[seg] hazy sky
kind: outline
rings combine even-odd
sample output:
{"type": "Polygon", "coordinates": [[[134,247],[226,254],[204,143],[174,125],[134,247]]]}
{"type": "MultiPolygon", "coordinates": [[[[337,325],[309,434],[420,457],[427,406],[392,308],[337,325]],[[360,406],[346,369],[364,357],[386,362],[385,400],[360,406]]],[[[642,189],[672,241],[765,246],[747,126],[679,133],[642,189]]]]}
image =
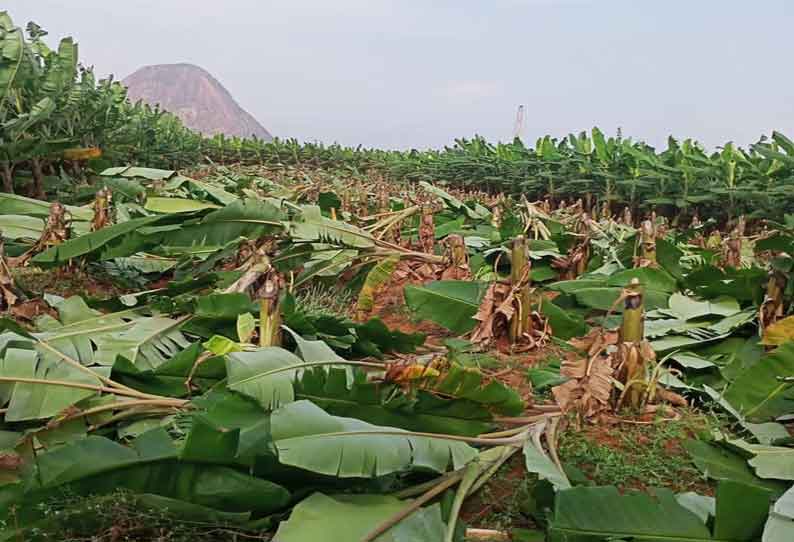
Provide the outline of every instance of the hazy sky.
{"type": "Polygon", "coordinates": [[[774,128],[794,135],[794,72],[791,67],[791,44],[794,37],[794,1],[785,0],[222,0],[0,0],[0,9],[7,9],[19,26],[33,19],[57,38],[71,34],[80,44],[81,61],[95,66],[99,74],[115,73],[120,79],[145,64],[188,62],[200,65],[217,77],[239,102],[276,136],[383,147],[440,147],[459,137],[479,133],[493,140],[511,138],[517,104],[526,104],[525,141],[548,133],[561,136],[597,125],[611,134],[621,126],[625,135],[661,145],[668,134],[699,139],[709,147],[731,140],[746,146],[774,128]]]}

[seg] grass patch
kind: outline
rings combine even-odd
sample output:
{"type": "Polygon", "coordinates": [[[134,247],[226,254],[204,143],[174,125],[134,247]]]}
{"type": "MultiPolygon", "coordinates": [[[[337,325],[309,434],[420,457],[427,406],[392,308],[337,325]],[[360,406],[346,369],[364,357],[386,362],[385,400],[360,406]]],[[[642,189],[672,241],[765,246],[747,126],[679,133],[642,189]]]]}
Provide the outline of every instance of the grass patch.
{"type": "Polygon", "coordinates": [[[719,424],[718,419],[692,411],[685,411],[679,420],[657,420],[648,424],[632,424],[626,423],[588,427],[578,432],[570,428],[560,437],[559,452],[562,460],[567,466],[577,468],[593,485],[614,485],[620,488],[647,489],[653,487],[667,487],[677,492],[694,491],[705,494],[713,494],[713,488],[692,462],[682,443],[691,438],[707,437],[719,424]]]}
{"type": "Polygon", "coordinates": [[[349,289],[326,285],[320,283],[317,283],[298,289],[295,295],[296,304],[299,310],[316,315],[326,315],[342,317],[351,317],[356,300],[355,296],[349,289]]]}

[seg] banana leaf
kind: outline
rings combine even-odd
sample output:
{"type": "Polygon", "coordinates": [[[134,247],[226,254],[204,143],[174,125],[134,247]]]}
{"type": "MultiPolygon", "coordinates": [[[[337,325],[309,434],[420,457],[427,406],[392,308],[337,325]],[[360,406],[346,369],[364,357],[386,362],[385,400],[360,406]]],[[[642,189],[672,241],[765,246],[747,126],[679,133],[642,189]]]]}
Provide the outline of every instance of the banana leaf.
{"type": "Polygon", "coordinates": [[[760,533],[767,513],[769,497],[763,490],[732,482],[720,486],[717,493],[716,516],[713,531],[694,513],[680,504],[669,489],[655,489],[649,494],[630,490],[622,494],[614,487],[580,487],[559,491],[555,500],[554,511],[549,524],[549,538],[552,542],[573,540],[580,541],[628,538],[635,541],[693,542],[698,541],[738,542],[754,540],[760,533]]]}
{"type": "Polygon", "coordinates": [[[377,426],[356,419],[332,416],[310,401],[301,400],[287,404],[272,413],[270,421],[272,438],[278,452],[278,460],[282,464],[321,474],[343,478],[369,478],[412,469],[427,469],[437,472],[444,472],[449,468],[458,469],[476,457],[477,451],[464,443],[432,437],[416,436],[397,428],[377,426]],[[377,434],[384,431],[391,434],[377,434]]]}
{"type": "Polygon", "coordinates": [[[144,206],[145,209],[156,213],[166,214],[173,213],[181,213],[198,211],[208,209],[216,209],[220,207],[218,205],[191,199],[158,197],[148,197],[144,206]]]}
{"type": "Polygon", "coordinates": [[[794,487],[792,487],[775,503],[765,526],[762,538],[762,542],[788,542],[794,538],[794,487]]]}
{"type": "Polygon", "coordinates": [[[756,363],[741,372],[725,391],[724,398],[739,412],[749,420],[755,422],[769,421],[781,415],[794,412],[794,388],[791,383],[782,379],[794,375],[794,342],[787,342],[768,354],[756,363]]]}
{"type": "Polygon", "coordinates": [[[473,318],[488,287],[487,283],[448,280],[430,282],[422,286],[406,286],[404,293],[407,306],[421,318],[430,320],[444,327],[457,334],[463,334],[473,329],[477,322],[473,318]]]}
{"type": "MultiPolygon", "coordinates": [[[[45,219],[49,216],[50,208],[50,203],[40,200],[9,193],[0,193],[0,215],[20,215],[45,219]]],[[[86,207],[79,207],[66,205],[66,209],[71,216],[73,221],[84,222],[92,221],[93,216],[93,209],[86,207]]]]}
{"type": "Polygon", "coordinates": [[[304,206],[300,215],[289,224],[289,230],[294,240],[316,242],[358,248],[370,248],[375,246],[375,241],[371,234],[357,227],[339,220],[333,220],[322,216],[319,206],[304,206]]]}
{"type": "Polygon", "coordinates": [[[684,447],[690,455],[696,466],[709,478],[721,481],[731,481],[738,482],[747,486],[757,487],[768,491],[774,495],[778,495],[785,491],[786,484],[773,480],[768,480],[758,477],[748,465],[746,458],[728,449],[697,440],[689,440],[684,443],[684,447]]]}
{"type": "MultiPolygon", "coordinates": [[[[274,542],[312,542],[328,539],[330,532],[335,542],[360,542],[368,533],[404,508],[409,503],[393,497],[381,495],[337,495],[329,496],[319,493],[313,493],[294,507],[288,520],[281,523],[273,539],[274,542]]],[[[378,542],[435,542],[443,540],[445,531],[445,524],[442,518],[440,504],[435,504],[412,513],[377,539],[378,542]]]]}
{"type": "Polygon", "coordinates": [[[269,481],[251,476],[243,471],[221,464],[183,460],[179,459],[179,450],[164,429],[155,429],[140,436],[128,447],[99,436],[91,436],[38,455],[36,462],[29,465],[23,475],[23,480],[17,485],[0,488],[0,515],[7,515],[12,505],[25,521],[34,518],[40,513],[39,503],[48,498],[60,496],[65,490],[74,495],[101,495],[115,492],[122,488],[137,493],[146,493],[179,500],[227,512],[250,512],[256,515],[266,514],[285,507],[290,495],[285,489],[269,481]]]}
{"type": "Polygon", "coordinates": [[[349,383],[346,370],[333,368],[327,371],[318,368],[305,371],[294,383],[296,399],[308,399],[333,415],[356,418],[372,424],[396,427],[412,431],[441,433],[468,436],[475,436],[492,430],[494,426],[491,413],[486,405],[471,399],[454,398],[450,399],[442,398],[426,390],[418,389],[413,393],[404,393],[397,384],[392,384],[369,381],[363,371],[354,371],[354,379],[349,383]]]}

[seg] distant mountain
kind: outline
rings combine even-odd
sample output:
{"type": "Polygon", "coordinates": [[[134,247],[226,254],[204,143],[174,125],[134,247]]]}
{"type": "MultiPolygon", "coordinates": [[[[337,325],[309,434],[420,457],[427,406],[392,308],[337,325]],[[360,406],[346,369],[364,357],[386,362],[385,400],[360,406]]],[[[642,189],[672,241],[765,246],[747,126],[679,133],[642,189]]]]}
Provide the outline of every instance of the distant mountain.
{"type": "Polygon", "coordinates": [[[253,135],[265,140],[271,140],[272,136],[255,118],[241,107],[224,87],[207,71],[195,65],[183,63],[145,66],[124,79],[122,83],[128,87],[128,95],[133,102],[140,99],[153,106],[159,104],[161,108],[175,114],[190,128],[207,135],[222,133],[231,136],[249,137],[253,135]]]}

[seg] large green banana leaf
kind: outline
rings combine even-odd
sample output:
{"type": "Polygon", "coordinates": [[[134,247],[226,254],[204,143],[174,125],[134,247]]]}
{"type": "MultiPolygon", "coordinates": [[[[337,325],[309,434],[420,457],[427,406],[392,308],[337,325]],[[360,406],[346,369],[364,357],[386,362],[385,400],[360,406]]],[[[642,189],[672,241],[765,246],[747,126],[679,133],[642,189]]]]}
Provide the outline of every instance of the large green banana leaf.
{"type": "Polygon", "coordinates": [[[137,493],[148,493],[192,503],[226,512],[250,512],[259,515],[275,511],[288,504],[289,492],[276,484],[250,475],[236,468],[206,461],[194,461],[180,458],[178,449],[164,429],[155,429],[140,436],[128,447],[103,437],[90,436],[39,455],[35,463],[30,463],[20,483],[0,489],[0,514],[5,515],[12,504],[25,515],[35,516],[36,505],[46,498],[59,496],[67,487],[70,493],[81,495],[98,495],[112,493],[122,488],[137,493]]]}
{"type": "Polygon", "coordinates": [[[332,416],[310,401],[302,400],[287,404],[271,414],[271,434],[278,452],[279,463],[326,475],[344,478],[353,477],[375,477],[414,468],[444,472],[449,468],[458,469],[476,456],[476,450],[464,443],[433,437],[415,436],[401,429],[377,426],[355,419],[332,416]]]}
{"type": "Polygon", "coordinates": [[[612,539],[629,539],[640,542],[690,542],[705,541],[738,542],[755,540],[762,530],[769,506],[769,496],[764,490],[728,481],[719,487],[717,494],[716,517],[713,531],[694,513],[680,504],[669,489],[656,489],[650,494],[632,491],[621,494],[616,487],[580,487],[559,491],[555,500],[554,512],[549,525],[549,538],[552,542],[573,541],[579,542],[612,539]]]}
{"type": "Polygon", "coordinates": [[[33,257],[32,262],[43,267],[66,264],[70,259],[91,255],[99,259],[106,259],[115,256],[106,256],[108,252],[115,248],[115,252],[125,252],[116,256],[130,256],[143,249],[148,245],[155,246],[155,241],[148,242],[145,236],[135,235],[139,228],[158,225],[165,222],[168,218],[167,216],[156,215],[133,219],[106,227],[97,231],[71,239],[59,245],[50,248],[33,257]]]}
{"type": "Polygon", "coordinates": [[[293,386],[293,382],[301,370],[300,365],[304,362],[299,357],[284,349],[277,347],[264,347],[254,351],[229,353],[226,357],[226,370],[228,377],[228,388],[255,399],[265,410],[273,410],[284,404],[292,402],[295,398],[293,386]]]}
{"type": "Polygon", "coordinates": [[[4,99],[12,87],[19,71],[24,58],[25,48],[25,44],[24,35],[22,29],[15,27],[8,13],[4,11],[0,13],[0,27],[3,31],[2,41],[0,41],[0,50],[2,53],[3,61],[0,65],[0,104],[4,103],[4,99]]]}
{"type": "Polygon", "coordinates": [[[409,308],[415,312],[418,317],[432,321],[444,327],[457,334],[463,334],[472,330],[477,323],[473,318],[479,308],[481,300],[489,286],[485,283],[464,281],[445,280],[430,282],[422,286],[406,286],[404,293],[406,302],[409,308]]]}
{"type": "MultiPolygon", "coordinates": [[[[339,495],[329,496],[319,493],[313,493],[294,507],[288,520],[281,522],[272,542],[313,542],[333,539],[334,542],[360,542],[369,532],[401,510],[409,503],[390,496],[378,495],[339,495]]],[[[425,508],[421,508],[404,519],[377,539],[377,542],[437,542],[444,539],[445,528],[439,504],[425,508]]]]}
{"type": "Polygon", "coordinates": [[[218,210],[163,214],[131,219],[67,241],[35,256],[31,261],[42,266],[61,265],[75,258],[87,256],[102,260],[130,256],[141,251],[168,248],[172,250],[201,246],[216,250],[241,237],[256,239],[268,232],[282,229],[282,212],[269,202],[247,199],[236,201],[218,210]]]}
{"type": "MultiPolygon", "coordinates": [[[[489,407],[499,411],[500,403],[486,403],[500,396],[486,390],[481,377],[478,384],[466,381],[464,395],[468,394],[468,398],[463,398],[459,395],[450,398],[437,396],[429,390],[418,389],[411,393],[403,393],[398,385],[369,381],[363,371],[354,371],[354,381],[350,382],[345,369],[332,368],[326,371],[322,369],[306,370],[294,383],[295,397],[312,401],[331,414],[356,418],[377,425],[391,426],[414,431],[473,436],[487,432],[493,428],[489,407]]],[[[515,404],[521,409],[520,397],[517,402],[505,400],[502,404],[510,414],[515,414],[515,404]]]]}
{"type": "MultiPolygon", "coordinates": [[[[60,320],[45,315],[37,322],[41,331],[23,338],[8,331],[1,336],[3,348],[0,364],[0,376],[7,378],[61,381],[97,386],[101,384],[97,375],[107,377],[119,356],[125,358],[131,367],[140,371],[153,370],[166,363],[190,344],[178,329],[182,321],[159,317],[142,317],[133,310],[103,315],[87,307],[80,297],[72,297],[57,304],[60,320]],[[71,361],[90,367],[90,371],[80,370],[71,361]]],[[[20,421],[53,417],[71,405],[97,394],[95,390],[75,388],[63,385],[22,382],[0,384],[0,401],[8,404],[7,421],[20,421]]]]}
{"type": "Polygon", "coordinates": [[[709,478],[721,481],[735,481],[747,486],[758,487],[777,495],[785,490],[787,484],[774,480],[769,480],[758,477],[748,465],[746,458],[724,448],[698,440],[691,440],[684,443],[685,448],[698,468],[709,478]]]}
{"type": "Polygon", "coordinates": [[[4,239],[14,240],[23,239],[37,240],[41,235],[45,223],[44,219],[32,216],[11,214],[12,215],[0,215],[0,230],[4,239]]]}
{"type": "MultiPolygon", "coordinates": [[[[255,456],[277,456],[278,462],[284,465],[323,475],[344,478],[370,478],[403,471],[416,470],[443,472],[450,468],[458,469],[476,456],[476,450],[464,443],[438,437],[418,436],[394,427],[372,425],[357,419],[332,416],[310,401],[300,400],[285,405],[269,414],[257,403],[240,395],[221,390],[214,390],[193,400],[201,421],[195,422],[193,431],[201,430],[201,440],[221,442],[227,462],[246,464],[255,456]]],[[[200,458],[208,446],[196,446],[194,458],[200,458]]]]}
{"type": "Polygon", "coordinates": [[[787,342],[765,356],[760,360],[740,373],[725,391],[724,397],[732,406],[749,420],[758,422],[771,420],[781,415],[794,412],[794,388],[791,383],[783,379],[794,374],[794,342],[787,342]]]}
{"type": "MultiPolygon", "coordinates": [[[[22,215],[32,217],[45,218],[49,215],[50,207],[50,203],[40,200],[9,193],[0,193],[0,215],[22,215]]],[[[82,222],[87,222],[92,220],[93,216],[93,209],[86,207],[79,207],[66,205],[66,209],[71,216],[73,221],[82,222]]]]}
{"type": "MultiPolygon", "coordinates": [[[[57,415],[70,406],[97,393],[90,389],[81,389],[59,385],[44,385],[37,383],[0,384],[0,402],[8,404],[5,420],[11,422],[49,418],[57,415]]],[[[0,362],[0,376],[7,378],[49,380],[96,386],[101,385],[101,381],[96,377],[63,363],[55,363],[41,357],[36,351],[31,349],[7,348],[0,362]]]]}
{"type": "Polygon", "coordinates": [[[375,241],[371,234],[357,227],[338,220],[332,220],[323,216],[319,206],[304,206],[301,214],[288,225],[292,236],[295,240],[347,246],[357,248],[370,248],[375,246],[375,241]]]}

